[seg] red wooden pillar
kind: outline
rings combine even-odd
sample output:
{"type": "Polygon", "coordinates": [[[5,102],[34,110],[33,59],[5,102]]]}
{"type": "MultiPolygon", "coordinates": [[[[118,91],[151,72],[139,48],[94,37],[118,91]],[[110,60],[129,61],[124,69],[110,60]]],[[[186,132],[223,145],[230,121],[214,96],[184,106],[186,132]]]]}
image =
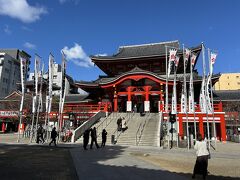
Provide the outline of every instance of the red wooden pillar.
{"type": "Polygon", "coordinates": [[[114,98],[114,112],[117,112],[118,110],[118,103],[117,94],[114,98]]]}
{"type": "Polygon", "coordinates": [[[128,87],[127,89],[128,101],[131,101],[131,87],[128,87]]]}
{"type": "Polygon", "coordinates": [[[220,120],[221,134],[221,139],[222,141],[226,141],[226,130],[225,119],[224,114],[221,114],[220,116],[220,120]]]}
{"type": "Polygon", "coordinates": [[[199,114],[199,132],[202,136],[202,138],[204,138],[204,134],[203,121],[203,115],[201,114],[199,114]]]}
{"type": "Polygon", "coordinates": [[[160,83],[160,110],[163,111],[164,109],[164,99],[163,96],[164,98],[163,89],[163,83],[160,83]]]}
{"type": "Polygon", "coordinates": [[[178,115],[179,127],[179,135],[182,139],[183,135],[183,119],[182,114],[180,114],[178,115]]]}
{"type": "Polygon", "coordinates": [[[117,96],[116,87],[117,86],[113,85],[114,91],[114,112],[117,112],[118,110],[118,101],[117,96]]]}
{"type": "Polygon", "coordinates": [[[145,94],[145,101],[149,101],[149,91],[151,86],[144,86],[145,94]]]}

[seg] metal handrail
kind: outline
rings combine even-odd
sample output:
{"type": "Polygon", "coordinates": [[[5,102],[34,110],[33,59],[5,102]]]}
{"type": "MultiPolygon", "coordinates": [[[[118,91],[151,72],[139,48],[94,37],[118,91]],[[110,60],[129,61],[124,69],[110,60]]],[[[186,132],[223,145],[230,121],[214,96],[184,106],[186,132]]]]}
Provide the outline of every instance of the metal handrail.
{"type": "Polygon", "coordinates": [[[105,117],[105,121],[104,119],[96,128],[98,133],[99,132],[98,135],[99,136],[100,136],[102,131],[99,131],[97,130],[101,128],[99,127],[102,126],[102,129],[101,130],[105,129],[113,120],[114,118],[114,112],[112,113],[107,117],[105,117]],[[104,127],[104,121],[106,123],[104,127]],[[110,119],[110,121],[107,120],[110,119]],[[112,118],[110,117],[113,116],[112,118]]]}
{"type": "Polygon", "coordinates": [[[136,133],[136,145],[138,145],[140,141],[142,134],[146,124],[147,120],[145,120],[144,123],[142,123],[140,124],[138,129],[136,133]],[[139,132],[139,137],[138,135],[139,132]]]}
{"type": "Polygon", "coordinates": [[[100,112],[97,113],[93,116],[87,121],[85,122],[80,126],[76,129],[74,130],[71,141],[73,144],[81,135],[82,137],[82,135],[86,129],[89,129],[96,121],[102,117],[106,116],[105,115],[105,112],[98,111],[100,112]]]}

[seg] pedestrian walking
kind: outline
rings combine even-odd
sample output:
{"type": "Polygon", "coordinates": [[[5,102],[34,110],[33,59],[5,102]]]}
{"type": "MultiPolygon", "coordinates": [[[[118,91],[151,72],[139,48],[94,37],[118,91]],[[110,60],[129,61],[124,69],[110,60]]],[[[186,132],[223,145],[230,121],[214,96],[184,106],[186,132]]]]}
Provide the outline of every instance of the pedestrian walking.
{"type": "Polygon", "coordinates": [[[83,146],[84,150],[87,150],[87,146],[89,142],[89,137],[90,129],[89,131],[88,129],[84,131],[83,138],[83,146]]]}
{"type": "Polygon", "coordinates": [[[123,133],[128,127],[125,125],[127,124],[125,118],[123,118],[122,121],[122,126],[121,127],[123,133]]]}
{"type": "Polygon", "coordinates": [[[91,150],[94,142],[95,144],[95,145],[98,149],[99,147],[99,146],[97,142],[97,134],[96,127],[94,127],[91,131],[91,143],[90,148],[91,150]]]}
{"type": "Polygon", "coordinates": [[[201,134],[198,134],[196,143],[194,147],[194,148],[196,151],[197,158],[196,161],[193,172],[192,178],[194,179],[196,174],[198,174],[202,175],[204,180],[205,180],[208,172],[207,167],[208,169],[208,164],[209,152],[206,141],[203,141],[201,134]]]}
{"type": "Polygon", "coordinates": [[[44,131],[44,130],[41,124],[40,124],[38,129],[37,132],[37,141],[35,142],[39,143],[41,140],[42,145],[45,141],[43,137],[44,131]]]}
{"type": "Polygon", "coordinates": [[[122,125],[122,118],[120,116],[117,120],[117,127],[118,131],[121,131],[122,125]]]}
{"type": "Polygon", "coordinates": [[[137,105],[135,103],[133,110],[134,113],[137,113],[137,105]]]}
{"type": "Polygon", "coordinates": [[[102,142],[101,147],[105,147],[106,142],[107,138],[107,131],[104,129],[103,128],[102,135],[102,142]]]}
{"type": "Polygon", "coordinates": [[[52,140],[49,144],[50,147],[53,142],[56,147],[56,140],[57,134],[56,129],[54,126],[51,132],[51,138],[52,140]]]}

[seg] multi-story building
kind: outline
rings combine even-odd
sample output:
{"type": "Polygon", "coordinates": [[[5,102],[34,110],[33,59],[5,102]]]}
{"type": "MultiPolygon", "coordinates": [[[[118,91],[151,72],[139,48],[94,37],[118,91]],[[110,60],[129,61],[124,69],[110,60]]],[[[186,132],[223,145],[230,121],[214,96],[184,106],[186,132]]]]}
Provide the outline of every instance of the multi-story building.
{"type": "Polygon", "coordinates": [[[19,86],[20,80],[21,82],[20,76],[21,78],[20,71],[20,56],[24,57],[27,61],[27,67],[30,63],[30,60],[31,56],[25,52],[17,49],[0,49],[0,98],[2,98],[6,96],[15,90],[17,90],[19,86]]]}
{"type": "Polygon", "coordinates": [[[240,90],[240,73],[222,73],[220,77],[218,82],[216,82],[215,87],[214,85],[215,90],[240,90]]]}
{"type": "MultiPolygon", "coordinates": [[[[61,65],[55,63],[53,66],[53,95],[58,95],[60,94],[61,80],[61,73],[62,75],[61,69],[61,65]]],[[[78,88],[77,87],[73,85],[74,81],[69,75],[66,75],[67,80],[66,87],[66,94],[75,94],[79,93],[77,91],[78,88]]],[[[32,81],[34,80],[34,73],[30,73],[28,81],[32,81]]],[[[43,77],[46,81],[48,78],[48,72],[46,73],[44,73],[43,77]]]]}

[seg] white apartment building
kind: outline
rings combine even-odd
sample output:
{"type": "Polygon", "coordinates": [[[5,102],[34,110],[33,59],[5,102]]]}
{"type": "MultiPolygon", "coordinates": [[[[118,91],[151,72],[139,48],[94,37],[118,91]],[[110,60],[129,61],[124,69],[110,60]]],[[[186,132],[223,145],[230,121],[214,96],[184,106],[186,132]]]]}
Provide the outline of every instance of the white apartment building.
{"type": "MultiPolygon", "coordinates": [[[[61,65],[54,63],[53,68],[53,95],[58,95],[60,94],[61,80],[61,65]]],[[[71,89],[70,88],[70,84],[73,84],[73,80],[70,76],[66,75],[67,79],[66,88],[66,95],[70,94],[71,89]]],[[[34,73],[30,73],[29,78],[28,80],[30,81],[34,80],[34,73]]],[[[47,72],[45,73],[44,73],[43,77],[46,81],[48,78],[48,72],[47,72]]]]}
{"type": "MultiPolygon", "coordinates": [[[[5,97],[14,91],[20,88],[19,83],[21,82],[20,67],[20,61],[19,59],[20,55],[27,59],[27,64],[29,65],[31,56],[26,53],[26,52],[18,50],[19,49],[0,49],[0,98],[4,98],[5,97]]],[[[27,70],[28,72],[28,67],[27,70]]]]}

